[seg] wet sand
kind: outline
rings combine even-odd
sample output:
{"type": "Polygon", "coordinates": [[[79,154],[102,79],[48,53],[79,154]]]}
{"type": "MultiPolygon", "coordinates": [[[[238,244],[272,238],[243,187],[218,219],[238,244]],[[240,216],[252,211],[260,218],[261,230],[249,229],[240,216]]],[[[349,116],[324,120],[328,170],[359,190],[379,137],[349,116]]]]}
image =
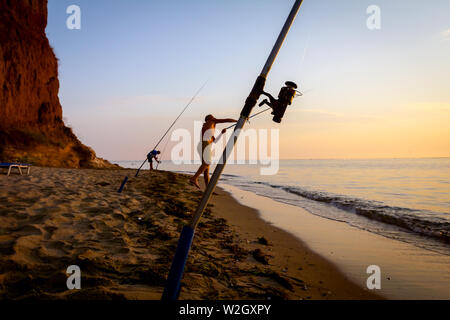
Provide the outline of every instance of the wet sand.
{"type": "MultiPolygon", "coordinates": [[[[30,176],[0,175],[0,299],[160,299],[181,229],[189,220],[203,193],[188,185],[188,176],[167,172],[153,172],[143,171],[138,179],[133,178],[135,170],[88,170],[33,168],[30,176]],[[82,275],[81,290],[68,290],[66,269],[71,265],[79,265],[82,275]],[[122,195],[116,192],[125,175],[131,177],[122,195]]],[[[255,210],[241,205],[226,192],[218,190],[200,223],[187,265],[180,298],[185,299],[376,299],[380,297],[353,284],[329,262],[315,254],[295,237],[261,220],[255,210]]]]}
{"type": "Polygon", "coordinates": [[[308,247],[337,266],[350,279],[361,287],[365,286],[368,276],[366,271],[369,266],[376,265],[380,267],[381,289],[375,291],[389,299],[433,299],[446,300],[450,299],[450,256],[438,253],[397,240],[389,238],[351,226],[349,224],[316,216],[299,207],[283,203],[228,185],[223,185],[224,189],[228,191],[243,204],[258,209],[259,215],[265,222],[281,228],[305,242],[308,247]]]}
{"type": "Polygon", "coordinates": [[[213,200],[216,204],[215,215],[225,219],[232,228],[239,236],[239,244],[248,251],[260,250],[267,256],[272,270],[279,274],[298,279],[304,279],[304,287],[299,286],[300,291],[295,292],[295,298],[320,299],[380,299],[381,297],[368,290],[364,290],[352,282],[331,263],[314,252],[303,242],[293,235],[263,220],[256,209],[241,205],[233,196],[230,200],[230,193],[220,189],[219,194],[224,196],[213,200]],[[262,246],[258,239],[263,237],[269,242],[269,246],[262,246]]]}

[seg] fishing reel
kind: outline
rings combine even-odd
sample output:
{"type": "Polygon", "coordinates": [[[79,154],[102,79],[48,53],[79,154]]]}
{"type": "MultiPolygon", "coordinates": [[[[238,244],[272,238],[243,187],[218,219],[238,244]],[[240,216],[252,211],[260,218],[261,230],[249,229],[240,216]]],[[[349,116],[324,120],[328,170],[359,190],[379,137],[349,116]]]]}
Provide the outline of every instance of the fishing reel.
{"type": "Polygon", "coordinates": [[[292,104],[293,100],[296,96],[300,96],[303,94],[297,90],[297,85],[293,82],[287,81],[284,87],[282,87],[278,95],[278,99],[275,99],[271,94],[264,92],[261,93],[269,98],[262,101],[259,105],[260,107],[266,104],[267,105],[272,108],[273,121],[280,124],[288,106],[292,104]]]}

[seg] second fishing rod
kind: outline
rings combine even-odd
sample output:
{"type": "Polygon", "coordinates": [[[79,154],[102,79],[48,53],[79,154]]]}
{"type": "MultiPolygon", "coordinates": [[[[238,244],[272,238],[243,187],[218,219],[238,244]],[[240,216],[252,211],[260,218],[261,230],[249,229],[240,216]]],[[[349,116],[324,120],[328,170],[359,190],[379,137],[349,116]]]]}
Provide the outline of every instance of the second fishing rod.
{"type": "MultiPolygon", "coordinates": [[[[207,80],[202,86],[195,94],[181,112],[169,127],[161,138],[156,145],[152,150],[156,150],[156,149],[164,139],[176,123],[188,108],[193,102],[207,84],[208,82],[207,80]]],[[[142,164],[137,171],[135,177],[138,177],[140,171],[144,165],[147,161],[147,159],[145,159],[142,164]]]]}
{"type": "MultiPolygon", "coordinates": [[[[152,150],[153,151],[157,150],[156,149],[164,139],[170,131],[180,118],[194,101],[207,84],[209,80],[207,80],[198,90],[176,118],[169,127],[155,146],[152,150]]],[[[118,193],[122,193],[126,184],[128,181],[129,177],[127,175],[122,182],[120,187],[119,188],[118,193]]],[[[139,168],[137,170],[135,176],[137,178],[142,168],[148,160],[148,156],[143,162],[139,168]]]]}

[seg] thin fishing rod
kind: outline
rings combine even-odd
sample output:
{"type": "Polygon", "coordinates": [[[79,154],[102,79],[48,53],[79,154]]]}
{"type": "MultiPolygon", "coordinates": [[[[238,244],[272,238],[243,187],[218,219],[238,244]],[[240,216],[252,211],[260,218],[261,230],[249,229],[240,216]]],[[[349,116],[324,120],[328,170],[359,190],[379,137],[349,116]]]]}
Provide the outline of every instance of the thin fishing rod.
{"type": "MultiPolygon", "coordinates": [[[[152,150],[156,150],[156,149],[169,132],[183,114],[196,98],[201,91],[202,91],[209,81],[209,78],[203,85],[195,94],[191,99],[187,105],[186,105],[182,111],[173,122],[156,145],[152,150]]],[[[149,159],[145,159],[141,165],[138,169],[136,173],[135,177],[138,177],[140,171],[147,161],[149,159]]]]}
{"type": "Polygon", "coordinates": [[[165,137],[176,123],[183,114],[196,98],[198,95],[204,88],[207,84],[209,80],[207,80],[203,85],[195,94],[191,99],[189,102],[178,116],[167,130],[163,136],[156,145],[153,149],[154,150],[156,149],[165,137]]]}
{"type": "MultiPolygon", "coordinates": [[[[184,108],[180,114],[178,116],[173,122],[169,128],[164,134],[163,136],[153,149],[154,150],[155,150],[173,127],[178,120],[192,103],[198,95],[203,89],[205,87],[209,80],[207,80],[203,85],[195,94],[184,108]]],[[[122,182],[120,187],[118,191],[118,193],[122,193],[126,184],[128,180],[128,176],[126,176],[122,182]]],[[[147,162],[148,158],[146,158],[141,165],[137,170],[135,176],[137,178],[139,174],[140,171],[145,164],[147,162]]]]}
{"type": "MultiPolygon", "coordinates": [[[[222,155],[220,163],[216,167],[214,172],[197,209],[189,225],[183,227],[169,273],[162,297],[163,300],[177,300],[181,289],[181,282],[184,270],[193,241],[195,230],[204,211],[212,195],[220,177],[224,169],[229,156],[237,141],[240,133],[261,95],[264,94],[264,89],[267,76],[284,41],[299,11],[303,0],[296,0],[288,17],[266,62],[261,73],[258,77],[245,103],[234,131],[233,136],[229,139],[226,147],[222,155]]],[[[295,94],[293,83],[286,83],[287,86],[282,88],[282,99],[277,100],[273,106],[275,114],[274,121],[281,122],[281,119],[287,106],[292,100],[295,94]]]]}

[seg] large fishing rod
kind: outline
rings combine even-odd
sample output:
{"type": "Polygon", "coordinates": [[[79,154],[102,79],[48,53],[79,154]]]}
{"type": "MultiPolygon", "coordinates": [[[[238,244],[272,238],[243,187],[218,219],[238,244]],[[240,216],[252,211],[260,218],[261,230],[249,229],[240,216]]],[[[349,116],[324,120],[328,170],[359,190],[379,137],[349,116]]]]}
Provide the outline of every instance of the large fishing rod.
{"type": "MultiPolygon", "coordinates": [[[[204,88],[207,84],[209,80],[207,80],[194,95],[188,103],[183,109],[173,122],[152,150],[156,150],[156,149],[173,127],[179,119],[193,102],[199,94],[204,88]]],[[[123,190],[129,178],[126,176],[122,182],[122,183],[118,191],[118,193],[122,193],[123,190]]],[[[140,172],[140,171],[145,164],[147,162],[148,158],[146,158],[141,165],[137,170],[135,176],[137,178],[140,172]]]]}
{"type": "Polygon", "coordinates": [[[241,130],[244,126],[261,95],[269,96],[270,102],[266,101],[273,111],[273,121],[280,123],[286,110],[287,106],[291,104],[296,92],[297,86],[292,82],[286,82],[286,86],[281,89],[277,99],[275,99],[264,91],[267,76],[271,69],[281,47],[300,9],[303,0],[296,0],[294,5],[272,50],[264,66],[262,71],[258,77],[250,94],[246,100],[233,134],[229,140],[219,163],[216,167],[211,179],[204,193],[200,203],[189,225],[184,226],[182,230],[162,297],[163,300],[177,300],[181,289],[181,281],[188,256],[194,236],[195,230],[225,167],[227,159],[236,143],[241,130]]]}

